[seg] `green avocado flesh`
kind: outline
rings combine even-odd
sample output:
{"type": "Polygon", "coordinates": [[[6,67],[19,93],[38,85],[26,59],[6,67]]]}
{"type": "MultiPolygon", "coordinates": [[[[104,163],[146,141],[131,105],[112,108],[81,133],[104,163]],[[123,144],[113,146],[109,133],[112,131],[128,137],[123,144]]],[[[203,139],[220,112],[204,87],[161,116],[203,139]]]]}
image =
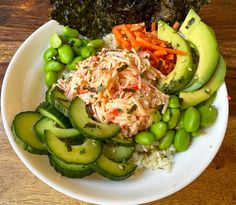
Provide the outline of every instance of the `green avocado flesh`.
{"type": "Polygon", "coordinates": [[[194,73],[194,69],[191,52],[190,46],[188,44],[180,35],[169,26],[160,20],[158,23],[158,38],[167,42],[171,43],[172,47],[185,52],[188,54],[185,56],[177,55],[177,58],[176,65],[172,72],[167,75],[165,79],[160,79],[158,83],[158,88],[164,92],[167,93],[171,93],[180,91],[191,79],[194,73]]]}
{"type": "Polygon", "coordinates": [[[221,85],[224,81],[225,76],[226,72],[226,65],[221,55],[216,69],[214,73],[208,82],[200,89],[196,91],[190,92],[180,92],[180,93],[179,97],[182,98],[183,102],[182,103],[182,108],[185,109],[189,107],[194,106],[206,100],[211,97],[211,96],[221,85]]]}
{"type": "Polygon", "coordinates": [[[200,20],[200,17],[191,9],[183,24],[180,29],[180,31],[184,38],[190,42],[191,46],[193,46],[199,56],[199,60],[197,68],[192,79],[189,83],[184,90],[189,92],[197,90],[203,86],[210,78],[214,72],[216,68],[218,62],[219,56],[219,51],[218,46],[215,35],[212,29],[200,20]]]}

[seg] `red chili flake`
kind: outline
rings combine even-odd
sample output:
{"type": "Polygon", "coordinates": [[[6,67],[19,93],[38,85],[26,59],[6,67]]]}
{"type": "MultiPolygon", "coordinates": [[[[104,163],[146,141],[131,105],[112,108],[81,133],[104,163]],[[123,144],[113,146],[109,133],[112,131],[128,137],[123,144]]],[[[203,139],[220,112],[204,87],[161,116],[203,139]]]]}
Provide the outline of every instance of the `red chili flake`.
{"type": "Polygon", "coordinates": [[[227,97],[229,101],[232,100],[231,96],[228,95],[227,97]]]}

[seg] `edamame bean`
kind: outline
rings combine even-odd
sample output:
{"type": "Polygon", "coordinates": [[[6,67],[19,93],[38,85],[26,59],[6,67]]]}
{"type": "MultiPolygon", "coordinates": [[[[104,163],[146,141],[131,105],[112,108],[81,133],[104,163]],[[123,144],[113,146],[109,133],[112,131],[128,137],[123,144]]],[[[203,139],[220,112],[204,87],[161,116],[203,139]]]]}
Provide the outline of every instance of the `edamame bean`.
{"type": "Polygon", "coordinates": [[[190,136],[189,132],[188,132],[184,129],[183,128],[178,130],[177,130],[174,140],[174,145],[176,150],[180,152],[185,151],[188,149],[190,142],[190,136]]]}
{"type": "Polygon", "coordinates": [[[52,60],[50,62],[49,60],[46,64],[45,62],[44,69],[44,70],[46,73],[51,71],[58,72],[62,71],[63,69],[63,65],[60,63],[56,61],[52,60]]]}
{"type": "Polygon", "coordinates": [[[135,141],[139,144],[148,145],[152,144],[155,140],[155,136],[150,132],[146,131],[141,131],[143,132],[139,132],[135,137],[135,141]]]}
{"type": "Polygon", "coordinates": [[[202,128],[200,126],[200,128],[193,132],[191,132],[191,136],[193,137],[197,137],[203,134],[204,134],[204,132],[202,128]]]}
{"type": "Polygon", "coordinates": [[[44,52],[43,57],[44,61],[46,62],[52,60],[53,57],[57,55],[57,50],[53,48],[49,48],[44,52]]]}
{"type": "Polygon", "coordinates": [[[82,47],[77,48],[79,47],[74,47],[73,45],[72,49],[75,55],[76,56],[80,56],[81,55],[81,51],[82,47]]]}
{"type": "Polygon", "coordinates": [[[177,96],[173,95],[171,95],[169,101],[168,107],[173,108],[179,108],[180,106],[179,100],[177,96]]]}
{"type": "Polygon", "coordinates": [[[182,111],[181,114],[179,121],[176,127],[176,129],[179,129],[184,127],[184,111],[182,111]]]}
{"type": "Polygon", "coordinates": [[[70,27],[66,26],[64,27],[62,33],[63,31],[63,35],[68,36],[66,37],[74,38],[78,37],[79,33],[76,29],[68,28],[70,27]]]}
{"type": "Polygon", "coordinates": [[[58,73],[57,72],[49,71],[51,72],[47,72],[45,76],[45,82],[48,87],[50,87],[52,84],[57,82],[58,77],[58,73]]]}
{"type": "Polygon", "coordinates": [[[165,112],[162,116],[162,121],[167,122],[170,120],[170,108],[167,108],[165,112]]]}
{"type": "Polygon", "coordinates": [[[171,110],[170,119],[167,123],[169,129],[172,129],[176,127],[180,118],[181,113],[179,109],[176,108],[172,108],[171,110]]]}
{"type": "Polygon", "coordinates": [[[78,56],[71,62],[73,63],[67,64],[67,69],[70,70],[76,70],[76,64],[84,59],[80,56],[78,56]]]}
{"type": "Polygon", "coordinates": [[[89,41],[86,39],[81,39],[83,44],[83,47],[87,46],[87,45],[89,41]]]}
{"type": "Polygon", "coordinates": [[[98,49],[104,47],[105,43],[106,42],[102,39],[93,39],[95,40],[90,40],[92,41],[88,42],[87,46],[90,46],[96,49],[98,49]]]}
{"type": "Polygon", "coordinates": [[[50,37],[50,44],[52,48],[58,48],[62,45],[62,41],[58,35],[59,34],[55,33],[50,37]]]}
{"type": "Polygon", "coordinates": [[[59,56],[62,63],[67,64],[71,63],[72,62],[74,58],[74,54],[72,49],[69,45],[63,44],[58,50],[59,56]]]}
{"type": "Polygon", "coordinates": [[[166,134],[161,140],[159,144],[159,148],[162,149],[166,149],[170,147],[173,143],[175,135],[175,131],[173,130],[168,130],[166,134]]]}
{"type": "Polygon", "coordinates": [[[214,106],[208,105],[204,105],[202,106],[198,109],[201,117],[201,120],[200,125],[203,127],[210,127],[215,121],[217,117],[218,112],[216,108],[214,106]]]}
{"type": "Polygon", "coordinates": [[[77,47],[81,47],[83,43],[82,42],[80,39],[76,38],[70,38],[69,41],[69,45],[72,46],[77,47]]]}
{"type": "Polygon", "coordinates": [[[85,59],[96,54],[96,52],[94,48],[93,47],[85,46],[87,47],[82,47],[81,50],[81,56],[85,59]]]}
{"type": "Polygon", "coordinates": [[[161,114],[159,110],[157,108],[153,117],[153,122],[155,123],[160,122],[161,118],[161,114]]]}
{"type": "Polygon", "coordinates": [[[167,127],[166,123],[165,123],[161,121],[157,123],[154,123],[150,128],[151,134],[152,132],[155,136],[155,139],[158,140],[159,140],[165,135],[167,131],[167,127]]]}
{"type": "Polygon", "coordinates": [[[184,117],[184,129],[189,132],[191,132],[195,131],[199,128],[200,124],[200,115],[197,109],[193,107],[189,107],[185,112],[184,117]]]}

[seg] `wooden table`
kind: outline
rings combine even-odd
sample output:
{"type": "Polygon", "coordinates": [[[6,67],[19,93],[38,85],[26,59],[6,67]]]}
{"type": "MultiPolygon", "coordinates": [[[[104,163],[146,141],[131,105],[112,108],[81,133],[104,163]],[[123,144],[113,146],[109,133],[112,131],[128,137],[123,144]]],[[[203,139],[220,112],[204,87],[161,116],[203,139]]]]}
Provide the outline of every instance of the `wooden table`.
{"type": "MultiPolygon", "coordinates": [[[[226,135],[220,150],[213,161],[205,171],[191,184],[173,195],[149,204],[176,205],[195,205],[202,204],[229,205],[236,204],[236,141],[236,39],[236,0],[212,0],[212,3],[201,10],[201,15],[203,20],[214,28],[220,47],[222,53],[228,65],[228,69],[226,81],[228,87],[229,95],[233,98],[230,102],[230,113],[226,135]]],[[[0,205],[18,205],[45,204],[70,205],[79,204],[84,205],[88,203],[78,201],[60,193],[54,190],[35,177],[23,164],[14,152],[9,143],[5,134],[2,123],[0,123],[0,205]]],[[[11,59],[16,50],[29,35],[36,29],[43,24],[48,21],[50,9],[49,0],[0,0],[0,84],[2,84],[4,74],[11,59]]]]}

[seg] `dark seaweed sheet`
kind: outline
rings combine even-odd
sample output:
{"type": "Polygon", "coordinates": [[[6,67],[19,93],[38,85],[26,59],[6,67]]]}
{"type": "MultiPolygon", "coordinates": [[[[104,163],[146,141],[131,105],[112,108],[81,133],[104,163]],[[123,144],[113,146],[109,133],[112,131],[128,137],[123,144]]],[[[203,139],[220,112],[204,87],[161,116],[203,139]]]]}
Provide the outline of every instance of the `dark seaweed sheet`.
{"type": "Polygon", "coordinates": [[[79,30],[82,35],[94,38],[103,36],[106,34],[111,32],[112,27],[119,24],[145,22],[149,28],[152,21],[157,21],[160,19],[171,24],[177,21],[183,21],[189,10],[192,7],[197,13],[202,5],[208,2],[208,0],[51,0],[52,11],[51,12],[51,17],[63,25],[68,25],[79,30]]]}

